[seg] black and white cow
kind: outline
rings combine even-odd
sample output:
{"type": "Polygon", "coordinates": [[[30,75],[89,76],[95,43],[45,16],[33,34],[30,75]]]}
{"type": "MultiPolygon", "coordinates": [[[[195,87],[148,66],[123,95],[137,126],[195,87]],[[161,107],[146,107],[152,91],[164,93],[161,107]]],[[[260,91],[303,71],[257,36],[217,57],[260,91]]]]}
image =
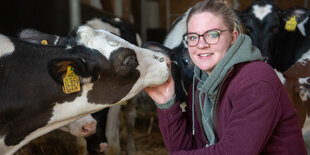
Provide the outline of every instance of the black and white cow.
{"type": "Polygon", "coordinates": [[[262,52],[262,55],[268,58],[267,61],[270,65],[280,71],[284,71],[296,62],[307,50],[310,46],[309,42],[307,41],[310,36],[309,33],[309,23],[310,25],[309,16],[309,10],[299,7],[295,7],[284,11],[279,8],[272,0],[255,0],[246,10],[242,11],[235,11],[241,20],[244,24],[247,34],[252,38],[253,44],[259,48],[262,52]],[[289,31],[285,29],[285,25],[288,20],[295,15],[297,23],[296,29],[289,31]]]}
{"type": "Polygon", "coordinates": [[[12,154],[21,147],[33,139],[89,114],[129,99],[141,91],[144,87],[161,84],[169,78],[169,71],[167,63],[168,59],[163,54],[149,50],[140,48],[104,30],[95,30],[87,26],[82,26],[77,28],[70,41],[66,46],[47,46],[37,45],[26,42],[10,37],[0,35],[0,133],[0,152],[4,154],[12,154]],[[62,90],[70,88],[63,88],[63,80],[66,75],[67,68],[71,74],[76,74],[80,79],[74,79],[76,85],[80,84],[80,90],[78,89],[73,93],[67,94],[62,90]],[[69,66],[73,68],[70,72],[69,66]]]}
{"type": "Polygon", "coordinates": [[[194,68],[194,64],[190,58],[188,51],[188,48],[186,44],[183,40],[183,36],[186,32],[187,34],[187,29],[186,22],[188,14],[190,10],[189,8],[182,16],[181,16],[176,19],[171,27],[168,31],[167,35],[166,35],[164,40],[163,45],[168,48],[171,49],[168,54],[175,63],[179,66],[182,82],[182,88],[186,93],[191,83],[192,85],[193,72],[194,68]]]}
{"type": "MultiPolygon", "coordinates": [[[[119,114],[121,105],[110,107],[110,110],[106,109],[102,111],[97,112],[91,115],[97,120],[96,134],[85,137],[87,141],[87,149],[89,153],[98,153],[107,152],[108,148],[117,152],[120,153],[120,142],[119,133],[114,131],[119,130],[119,122],[119,114]],[[109,140],[109,146],[106,144],[109,140]],[[105,133],[106,133],[107,131],[107,138],[105,133]],[[108,116],[108,121],[106,120],[108,116]]],[[[87,25],[95,29],[101,29],[106,30],[115,34],[119,36],[129,42],[135,45],[140,46],[142,41],[140,36],[137,32],[132,24],[119,18],[110,16],[105,16],[100,18],[94,18],[86,22],[86,26],[87,25]]],[[[31,29],[26,29],[19,33],[19,37],[26,41],[38,44],[46,43],[50,45],[55,45],[66,44],[68,38],[55,35],[48,34],[31,29]]],[[[127,102],[128,104],[124,106],[126,113],[126,127],[128,131],[128,142],[127,142],[129,154],[135,154],[135,148],[134,144],[133,131],[135,122],[136,112],[135,108],[135,104],[136,98],[127,102]]],[[[60,129],[66,128],[65,129],[70,131],[74,131],[78,130],[82,132],[83,130],[88,124],[81,124],[81,119],[80,121],[73,122],[66,126],[60,129]]],[[[148,97],[140,93],[134,98],[148,97]]],[[[79,135],[76,133],[69,132],[74,135],[79,135]]]]}

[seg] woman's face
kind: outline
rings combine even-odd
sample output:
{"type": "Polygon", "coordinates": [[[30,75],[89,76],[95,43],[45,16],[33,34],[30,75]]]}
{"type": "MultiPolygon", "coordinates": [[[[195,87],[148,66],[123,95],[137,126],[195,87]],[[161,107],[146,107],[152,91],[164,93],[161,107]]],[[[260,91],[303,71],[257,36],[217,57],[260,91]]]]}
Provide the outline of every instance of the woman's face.
{"type": "Polygon", "coordinates": [[[205,71],[210,75],[210,74],[214,68],[219,62],[223,57],[231,46],[235,41],[238,36],[237,30],[233,32],[229,31],[223,20],[221,16],[217,16],[212,13],[208,12],[203,12],[192,15],[188,23],[188,33],[195,33],[201,35],[210,30],[219,30],[224,32],[220,32],[218,43],[210,45],[204,40],[202,36],[199,36],[199,41],[197,45],[192,47],[188,46],[190,56],[195,65],[201,69],[205,71]],[[228,31],[222,31],[224,30],[228,30],[228,31]]]}

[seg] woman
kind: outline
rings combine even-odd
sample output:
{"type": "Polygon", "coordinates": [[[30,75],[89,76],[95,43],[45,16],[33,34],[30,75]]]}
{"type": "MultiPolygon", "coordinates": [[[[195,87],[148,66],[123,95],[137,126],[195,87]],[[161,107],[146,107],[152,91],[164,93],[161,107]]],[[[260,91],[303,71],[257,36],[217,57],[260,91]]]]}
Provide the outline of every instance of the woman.
{"type": "Polygon", "coordinates": [[[301,155],[306,153],[301,131],[298,122],[296,112],[290,102],[286,91],[272,68],[267,64],[261,61],[262,59],[260,52],[257,48],[253,47],[249,37],[240,33],[240,26],[234,13],[231,9],[222,2],[214,0],[207,0],[199,3],[194,6],[189,13],[187,21],[187,34],[184,35],[184,39],[188,46],[190,57],[196,66],[194,72],[193,84],[188,96],[186,110],[183,114],[178,102],[179,101],[175,101],[174,82],[171,78],[161,86],[144,88],[145,90],[152,98],[156,102],[159,120],[160,129],[166,146],[171,154],[224,154],[235,155],[272,154],[296,154],[301,155]]]}

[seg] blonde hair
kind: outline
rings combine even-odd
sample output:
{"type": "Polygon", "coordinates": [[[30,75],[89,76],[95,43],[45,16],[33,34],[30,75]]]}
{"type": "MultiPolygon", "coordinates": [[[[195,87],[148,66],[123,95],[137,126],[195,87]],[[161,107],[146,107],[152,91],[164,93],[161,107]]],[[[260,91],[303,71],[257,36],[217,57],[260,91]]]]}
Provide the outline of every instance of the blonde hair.
{"type": "Polygon", "coordinates": [[[239,34],[242,33],[242,28],[237,16],[236,15],[234,11],[228,6],[228,4],[222,1],[218,0],[206,0],[198,3],[192,7],[188,15],[187,22],[186,21],[187,25],[190,19],[194,14],[206,12],[214,13],[215,15],[219,15],[223,17],[224,22],[230,31],[233,32],[233,30],[236,30],[239,34]]]}

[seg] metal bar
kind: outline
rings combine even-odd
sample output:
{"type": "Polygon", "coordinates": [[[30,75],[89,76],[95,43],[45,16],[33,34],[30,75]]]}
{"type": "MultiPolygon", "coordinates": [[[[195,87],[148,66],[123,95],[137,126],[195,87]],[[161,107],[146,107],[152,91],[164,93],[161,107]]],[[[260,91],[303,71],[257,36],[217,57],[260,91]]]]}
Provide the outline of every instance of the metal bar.
{"type": "Polygon", "coordinates": [[[170,20],[171,16],[170,11],[170,0],[166,0],[166,29],[168,30],[170,27],[170,20]]]}
{"type": "Polygon", "coordinates": [[[69,12],[70,20],[69,18],[70,22],[69,20],[70,26],[70,30],[71,30],[76,26],[80,25],[81,23],[81,16],[80,5],[80,1],[78,0],[69,0],[69,6],[70,14],[69,12]]]}

